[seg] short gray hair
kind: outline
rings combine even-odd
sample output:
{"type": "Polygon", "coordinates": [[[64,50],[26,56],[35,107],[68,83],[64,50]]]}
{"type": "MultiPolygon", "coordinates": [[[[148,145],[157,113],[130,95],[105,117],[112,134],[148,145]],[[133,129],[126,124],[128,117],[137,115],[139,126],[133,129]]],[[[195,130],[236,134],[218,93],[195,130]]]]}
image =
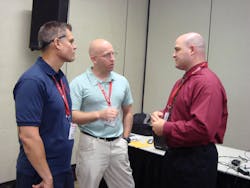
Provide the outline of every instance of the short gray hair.
{"type": "Polygon", "coordinates": [[[72,31],[72,26],[69,24],[64,22],[54,21],[49,21],[41,26],[38,33],[38,41],[39,49],[43,51],[43,50],[47,49],[46,48],[55,38],[64,36],[65,34],[66,36],[66,31],[67,29],[71,31],[72,31]]]}

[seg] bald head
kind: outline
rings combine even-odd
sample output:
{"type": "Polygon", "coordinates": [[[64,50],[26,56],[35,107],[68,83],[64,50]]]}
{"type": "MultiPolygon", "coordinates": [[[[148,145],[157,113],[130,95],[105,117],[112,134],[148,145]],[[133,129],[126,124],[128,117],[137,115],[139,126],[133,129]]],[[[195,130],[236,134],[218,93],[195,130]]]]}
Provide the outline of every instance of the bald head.
{"type": "Polygon", "coordinates": [[[101,39],[96,39],[92,41],[91,42],[89,48],[89,53],[90,57],[93,56],[98,55],[104,52],[107,47],[112,47],[111,42],[110,44],[107,40],[101,39]]]}
{"type": "Polygon", "coordinates": [[[90,43],[89,50],[89,55],[91,60],[93,64],[92,70],[95,75],[96,76],[101,79],[106,79],[107,77],[114,68],[115,60],[115,53],[111,43],[104,39],[95,39],[90,43]]]}
{"type": "Polygon", "coordinates": [[[203,53],[205,53],[205,42],[203,38],[200,34],[193,32],[189,32],[191,33],[187,33],[180,36],[179,39],[182,39],[187,46],[193,46],[197,48],[197,50],[203,53]]]}
{"type": "Polygon", "coordinates": [[[175,46],[175,51],[173,55],[174,60],[175,58],[176,66],[177,68],[183,70],[187,71],[188,70],[192,67],[202,62],[206,61],[205,46],[205,42],[203,38],[200,34],[192,32],[191,33],[187,33],[180,36],[176,39],[175,46]]]}

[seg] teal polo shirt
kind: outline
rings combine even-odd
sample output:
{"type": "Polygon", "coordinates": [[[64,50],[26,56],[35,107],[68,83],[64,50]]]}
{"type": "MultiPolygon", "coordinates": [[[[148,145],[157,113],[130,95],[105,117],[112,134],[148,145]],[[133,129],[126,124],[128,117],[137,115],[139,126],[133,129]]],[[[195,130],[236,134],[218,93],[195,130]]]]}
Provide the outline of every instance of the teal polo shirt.
{"type": "Polygon", "coordinates": [[[70,85],[70,89],[72,101],[72,110],[84,111],[85,112],[97,111],[105,109],[109,106],[98,84],[99,82],[108,96],[109,92],[110,83],[112,80],[111,106],[119,110],[119,114],[116,120],[115,126],[110,126],[105,124],[104,120],[99,120],[83,125],[79,125],[80,130],[88,133],[98,137],[116,137],[120,136],[123,132],[123,123],[122,106],[126,106],[132,104],[133,100],[128,80],[123,76],[119,74],[112,71],[107,79],[103,81],[97,78],[93,73],[91,66],[82,74],[73,79],[70,85]]]}

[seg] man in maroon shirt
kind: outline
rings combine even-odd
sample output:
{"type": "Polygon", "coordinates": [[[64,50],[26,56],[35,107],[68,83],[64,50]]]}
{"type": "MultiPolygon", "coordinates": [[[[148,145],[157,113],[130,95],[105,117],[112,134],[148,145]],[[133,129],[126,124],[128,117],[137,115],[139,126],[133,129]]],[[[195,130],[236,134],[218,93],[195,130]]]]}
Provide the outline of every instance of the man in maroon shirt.
{"type": "Polygon", "coordinates": [[[153,112],[151,116],[151,121],[155,134],[164,137],[169,148],[164,157],[165,166],[164,170],[167,177],[166,185],[172,188],[215,188],[216,186],[218,155],[215,143],[222,143],[225,133],[228,114],[227,107],[227,98],[224,88],[219,79],[208,67],[206,60],[205,45],[203,37],[197,33],[189,33],[179,36],[176,40],[173,57],[175,60],[176,68],[185,71],[184,76],[176,82],[171,92],[165,110],[153,112]]]}

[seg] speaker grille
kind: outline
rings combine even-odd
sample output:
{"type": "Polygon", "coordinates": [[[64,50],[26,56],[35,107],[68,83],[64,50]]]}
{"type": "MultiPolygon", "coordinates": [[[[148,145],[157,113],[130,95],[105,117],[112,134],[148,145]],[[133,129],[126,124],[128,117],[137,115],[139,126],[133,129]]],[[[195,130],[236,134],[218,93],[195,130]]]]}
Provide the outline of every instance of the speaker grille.
{"type": "Polygon", "coordinates": [[[58,21],[67,22],[68,14],[68,8],[69,0],[33,0],[32,11],[31,23],[30,36],[29,48],[32,50],[39,50],[38,42],[37,37],[38,39],[38,33],[40,26],[49,21],[56,20],[58,21]]]}

